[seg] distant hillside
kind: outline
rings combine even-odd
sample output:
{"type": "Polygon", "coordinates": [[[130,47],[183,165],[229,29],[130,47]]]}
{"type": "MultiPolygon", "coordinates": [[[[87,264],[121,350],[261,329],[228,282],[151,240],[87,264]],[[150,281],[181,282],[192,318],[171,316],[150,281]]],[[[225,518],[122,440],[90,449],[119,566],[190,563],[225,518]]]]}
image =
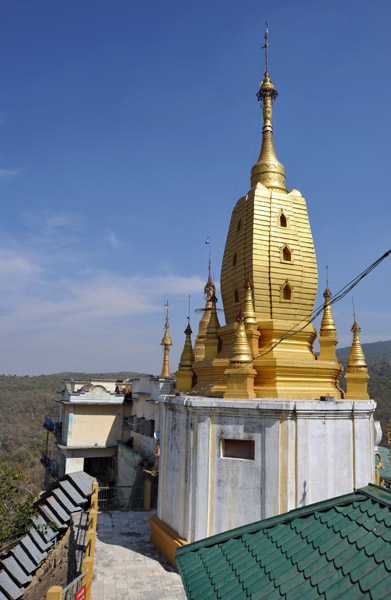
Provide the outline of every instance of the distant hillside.
{"type": "Polygon", "coordinates": [[[9,465],[24,472],[26,485],[32,492],[40,492],[44,471],[40,463],[40,456],[46,445],[46,430],[42,427],[45,415],[57,418],[59,414],[59,405],[54,401],[59,398],[62,380],[72,378],[76,379],[105,378],[125,379],[136,374],[132,372],[104,373],[70,373],[66,372],[50,375],[31,376],[0,375],[0,459],[5,461],[9,465]]]}
{"type": "MultiPolygon", "coordinates": [[[[368,393],[377,403],[376,418],[382,422],[383,436],[383,444],[386,443],[386,423],[391,417],[391,340],[386,341],[362,344],[369,371],[370,379],[368,383],[368,393]]],[[[348,358],[350,351],[350,347],[337,349],[337,355],[342,365],[346,368],[348,358]]],[[[344,390],[347,387],[343,376],[340,381],[344,390]]]]}
{"type": "MultiPolygon", "coordinates": [[[[59,414],[59,406],[55,401],[59,396],[62,380],[72,378],[76,379],[107,378],[125,379],[138,374],[131,372],[101,373],[76,373],[64,372],[51,375],[25,376],[0,375],[0,460],[5,460],[11,467],[20,469],[25,473],[28,487],[35,492],[40,491],[43,478],[43,469],[40,463],[40,456],[46,445],[46,431],[42,426],[45,415],[57,418],[59,414]]],[[[386,440],[386,423],[391,417],[391,341],[362,344],[367,361],[371,378],[369,382],[369,396],[377,401],[376,418],[382,421],[383,435],[383,444],[386,440]]],[[[336,351],[339,359],[346,368],[350,347],[336,351]]],[[[345,386],[344,377],[340,383],[345,386]]]]}

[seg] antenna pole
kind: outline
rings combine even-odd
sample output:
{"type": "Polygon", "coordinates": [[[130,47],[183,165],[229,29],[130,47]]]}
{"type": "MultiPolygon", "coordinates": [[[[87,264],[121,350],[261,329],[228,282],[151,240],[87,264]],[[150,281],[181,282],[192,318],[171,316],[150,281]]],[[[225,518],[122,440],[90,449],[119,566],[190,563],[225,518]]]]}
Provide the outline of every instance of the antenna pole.
{"type": "Polygon", "coordinates": [[[205,243],[206,244],[209,246],[209,267],[208,265],[209,271],[209,276],[211,276],[211,238],[209,235],[205,243]]]}
{"type": "Polygon", "coordinates": [[[266,72],[268,72],[268,47],[269,45],[267,39],[268,41],[268,32],[269,34],[268,24],[269,23],[265,22],[265,33],[264,37],[265,39],[265,43],[262,47],[262,49],[265,49],[265,56],[266,72]]]}

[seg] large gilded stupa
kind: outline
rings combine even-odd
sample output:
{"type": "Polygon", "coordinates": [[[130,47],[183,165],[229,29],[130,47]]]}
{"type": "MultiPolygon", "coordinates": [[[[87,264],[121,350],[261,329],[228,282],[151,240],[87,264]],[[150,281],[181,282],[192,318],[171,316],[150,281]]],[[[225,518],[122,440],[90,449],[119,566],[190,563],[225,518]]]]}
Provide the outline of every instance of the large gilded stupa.
{"type": "MultiPolygon", "coordinates": [[[[226,241],[221,274],[221,292],[226,325],[220,326],[217,315],[215,290],[210,275],[205,289],[207,300],[195,346],[191,378],[187,364],[187,378],[182,364],[177,373],[177,391],[226,398],[290,398],[317,399],[325,395],[340,399],[344,396],[338,382],[342,369],[336,357],[337,336],[330,305],[331,293],[327,286],[325,293],[324,313],[319,337],[320,355],[314,355],[313,346],[317,333],[311,322],[317,294],[318,276],[315,252],[305,199],[297,189],[287,190],[284,167],[277,158],[273,142],[272,105],[278,94],[266,69],[258,94],[263,110],[262,146],[258,160],[251,170],[251,188],[246,196],[239,199],[233,211],[226,241]],[[242,334],[243,326],[246,332],[247,344],[242,334]]],[[[355,379],[355,397],[367,400],[366,386],[367,374],[355,379]]]]}
{"type": "Polygon", "coordinates": [[[284,167],[277,158],[273,143],[272,106],[277,94],[269,75],[266,61],[266,71],[258,93],[263,109],[262,145],[259,157],[251,171],[251,189],[235,206],[228,231],[221,271],[221,293],[226,325],[220,326],[215,286],[210,275],[205,289],[206,303],[193,347],[189,324],[185,331],[185,342],[176,376],[176,394],[159,397],[161,440],[158,511],[151,519],[151,540],[173,563],[175,549],[190,542],[341,494],[346,494],[374,480],[375,404],[367,395],[368,372],[359,338],[359,327],[355,319],[352,329],[353,341],[346,373],[347,393],[341,390],[337,382],[342,369],[336,357],[337,334],[332,312],[332,296],[327,282],[322,306],[314,311],[318,282],[316,258],[305,198],[296,190],[287,190],[284,167]],[[317,334],[312,322],[316,314],[322,315],[319,333],[319,356],[312,351],[317,334]]]}

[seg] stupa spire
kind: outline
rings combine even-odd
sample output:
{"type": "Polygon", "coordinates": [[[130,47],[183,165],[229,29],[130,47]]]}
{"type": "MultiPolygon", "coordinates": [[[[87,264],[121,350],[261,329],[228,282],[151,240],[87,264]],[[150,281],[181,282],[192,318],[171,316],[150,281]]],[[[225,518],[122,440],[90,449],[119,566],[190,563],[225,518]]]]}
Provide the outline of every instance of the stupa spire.
{"type": "Polygon", "coordinates": [[[349,356],[345,377],[347,386],[347,391],[345,395],[345,399],[352,399],[365,400],[370,398],[367,392],[367,384],[369,377],[364,352],[363,352],[359,336],[360,328],[356,320],[355,312],[353,312],[354,321],[351,330],[353,334],[353,338],[351,350],[349,356]]]}
{"type": "Polygon", "coordinates": [[[355,372],[358,370],[367,369],[366,359],[360,342],[359,333],[361,329],[358,324],[354,314],[354,321],[351,330],[353,334],[353,340],[351,350],[349,356],[347,370],[349,372],[355,372]]]}
{"type": "Polygon", "coordinates": [[[338,364],[338,360],[336,354],[336,346],[338,342],[336,329],[332,313],[330,300],[331,301],[332,294],[328,286],[329,280],[326,278],[326,288],[323,294],[324,300],[324,306],[323,315],[320,328],[319,337],[319,342],[320,350],[319,359],[332,361],[338,364]]]}
{"type": "Polygon", "coordinates": [[[179,364],[176,374],[177,381],[176,392],[190,392],[194,384],[195,377],[192,366],[194,361],[194,355],[192,345],[191,336],[192,332],[190,324],[190,317],[188,316],[188,323],[184,332],[185,334],[185,341],[179,364]]]}
{"type": "Polygon", "coordinates": [[[204,344],[206,337],[206,333],[211,314],[212,306],[211,298],[216,294],[216,287],[213,281],[211,273],[211,240],[209,236],[205,242],[209,247],[208,278],[204,288],[204,290],[206,301],[205,307],[203,310],[203,314],[199,323],[199,330],[195,340],[194,349],[194,353],[195,361],[203,360],[205,355],[205,348],[204,344]]]}
{"type": "Polygon", "coordinates": [[[273,138],[272,113],[272,104],[278,95],[278,93],[271,81],[268,71],[268,24],[265,22],[265,44],[261,47],[265,49],[265,56],[266,70],[257,95],[258,99],[263,104],[263,117],[262,142],[261,151],[258,160],[252,168],[251,173],[251,186],[253,187],[259,182],[268,188],[275,188],[286,191],[285,174],[284,166],[278,161],[274,147],[273,138]]]}
{"type": "Polygon", "coordinates": [[[237,318],[238,324],[236,332],[235,341],[232,350],[230,361],[233,364],[241,364],[246,363],[250,361],[252,357],[251,349],[248,343],[245,327],[245,318],[241,307],[239,314],[237,318]]]}
{"type": "Polygon", "coordinates": [[[204,343],[205,348],[205,352],[204,359],[213,359],[217,357],[220,344],[220,340],[218,335],[218,331],[220,327],[216,308],[217,298],[215,294],[213,294],[210,299],[211,304],[209,321],[207,327],[206,331],[206,335],[204,343]]]}
{"type": "Polygon", "coordinates": [[[170,376],[169,359],[169,346],[172,345],[172,340],[169,331],[169,325],[168,310],[169,306],[168,299],[167,297],[165,304],[166,312],[166,316],[164,334],[161,343],[163,346],[163,364],[162,368],[161,377],[166,377],[170,376]]]}
{"type": "Polygon", "coordinates": [[[206,300],[209,300],[212,295],[216,293],[216,288],[211,275],[211,239],[212,238],[208,237],[205,243],[209,246],[209,252],[208,273],[208,279],[206,284],[204,288],[204,292],[206,296],[206,300]]]}
{"type": "Polygon", "coordinates": [[[323,315],[320,330],[320,336],[329,336],[336,333],[336,329],[331,309],[330,302],[332,295],[330,290],[328,286],[328,282],[327,280],[326,288],[323,294],[324,299],[325,299],[323,315]]]}
{"type": "Polygon", "coordinates": [[[257,325],[256,315],[254,309],[252,292],[253,288],[253,283],[251,277],[249,275],[245,284],[244,287],[246,291],[243,314],[244,315],[245,325],[257,325]]]}

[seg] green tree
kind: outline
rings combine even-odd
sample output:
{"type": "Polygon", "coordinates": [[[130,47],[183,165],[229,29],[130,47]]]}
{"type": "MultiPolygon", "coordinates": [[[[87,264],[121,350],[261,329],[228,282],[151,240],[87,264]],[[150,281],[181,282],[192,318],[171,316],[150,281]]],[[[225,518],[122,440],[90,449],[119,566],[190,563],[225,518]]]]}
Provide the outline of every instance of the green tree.
{"type": "Polygon", "coordinates": [[[29,526],[31,517],[37,513],[34,507],[34,495],[23,487],[22,472],[8,468],[4,463],[0,462],[0,549],[16,541],[19,534],[23,533],[29,526]]]}

